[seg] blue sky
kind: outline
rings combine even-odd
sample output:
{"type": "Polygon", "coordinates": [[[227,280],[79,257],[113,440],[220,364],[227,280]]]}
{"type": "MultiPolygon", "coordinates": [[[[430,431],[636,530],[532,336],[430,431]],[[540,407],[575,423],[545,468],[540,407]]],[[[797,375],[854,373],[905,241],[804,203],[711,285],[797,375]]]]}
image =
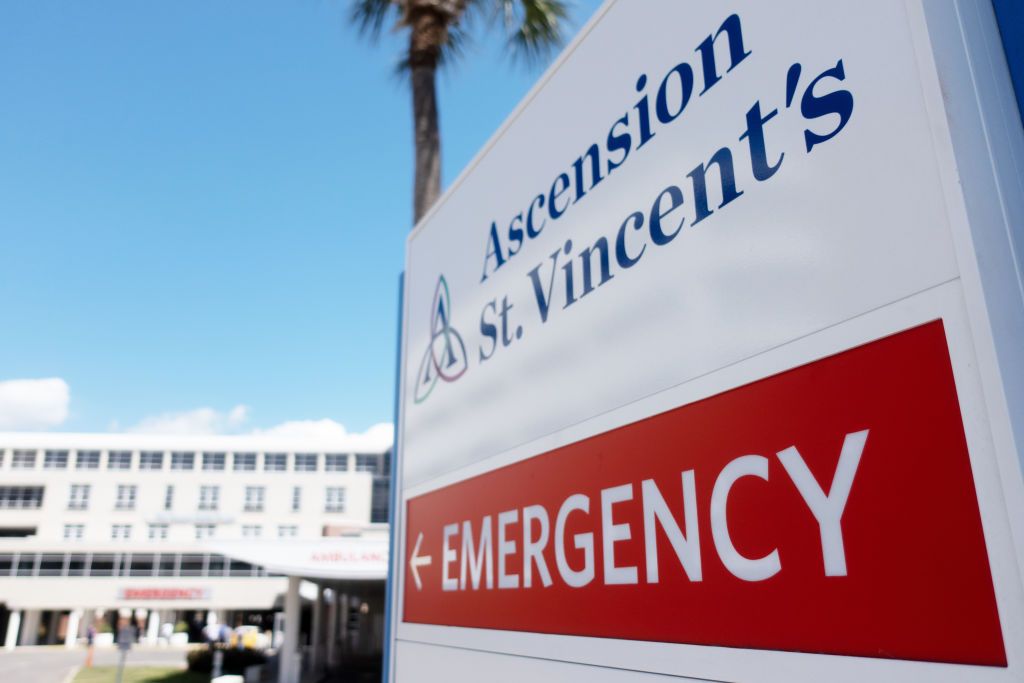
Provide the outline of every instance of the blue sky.
{"type": "MultiPolygon", "coordinates": [[[[0,429],[246,431],[306,420],[332,420],[355,432],[391,420],[398,278],[411,217],[411,115],[406,82],[394,74],[405,37],[388,32],[376,46],[359,37],[347,23],[347,0],[192,0],[175,2],[14,0],[0,4],[0,248],[0,429]]],[[[439,84],[446,185],[459,173],[543,71],[510,63],[503,55],[503,37],[495,33],[479,38],[467,57],[442,74],[439,84]]],[[[579,0],[570,36],[591,16],[599,0],[579,0]]]]}

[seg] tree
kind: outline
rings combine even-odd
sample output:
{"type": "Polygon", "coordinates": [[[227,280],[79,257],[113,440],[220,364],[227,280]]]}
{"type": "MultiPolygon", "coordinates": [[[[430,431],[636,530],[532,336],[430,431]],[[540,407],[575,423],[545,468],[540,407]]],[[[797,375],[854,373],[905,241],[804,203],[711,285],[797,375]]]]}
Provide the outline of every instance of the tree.
{"type": "Polygon", "coordinates": [[[533,60],[543,56],[562,42],[562,32],[569,5],[563,0],[353,0],[352,19],[362,32],[376,39],[386,24],[407,30],[409,35],[408,53],[403,60],[403,67],[408,70],[412,89],[415,156],[414,183],[414,222],[418,222],[440,196],[441,182],[441,147],[436,96],[436,72],[441,63],[460,53],[466,37],[466,25],[476,20],[501,24],[508,37],[508,46],[513,56],[533,60]]]}

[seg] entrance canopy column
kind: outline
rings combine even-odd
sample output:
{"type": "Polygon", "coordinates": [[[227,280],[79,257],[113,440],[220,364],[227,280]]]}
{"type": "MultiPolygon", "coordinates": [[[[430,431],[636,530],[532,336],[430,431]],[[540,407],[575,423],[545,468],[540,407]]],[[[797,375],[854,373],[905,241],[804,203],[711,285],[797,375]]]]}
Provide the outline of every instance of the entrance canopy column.
{"type": "Polygon", "coordinates": [[[160,618],[159,610],[151,609],[148,614],[147,635],[147,642],[151,645],[156,644],[159,638],[160,618]]]}
{"type": "Polygon", "coordinates": [[[315,600],[313,606],[310,642],[310,655],[311,669],[314,671],[319,671],[321,666],[323,651],[322,647],[323,623],[323,609],[324,589],[323,584],[318,582],[317,587],[315,600]]]}
{"type": "Polygon", "coordinates": [[[16,646],[18,642],[19,631],[21,623],[22,611],[14,611],[10,613],[7,628],[4,646],[6,650],[13,650],[16,646]]]}
{"type": "Polygon", "coordinates": [[[41,610],[25,610],[23,614],[23,619],[20,637],[19,644],[30,646],[38,644],[38,633],[40,624],[41,614],[41,610]]]}
{"type": "Polygon", "coordinates": [[[337,656],[338,624],[338,602],[339,596],[337,588],[328,590],[327,622],[326,637],[326,663],[328,668],[335,668],[338,664],[337,656]]]}
{"type": "Polygon", "coordinates": [[[299,683],[299,678],[301,662],[299,647],[301,624],[301,601],[299,590],[301,579],[296,576],[289,576],[285,599],[284,632],[284,641],[281,648],[278,683],[299,683]]]}
{"type": "Polygon", "coordinates": [[[72,648],[76,646],[79,629],[80,621],[84,611],[80,609],[73,609],[69,614],[66,625],[65,642],[65,647],[72,648]]]}

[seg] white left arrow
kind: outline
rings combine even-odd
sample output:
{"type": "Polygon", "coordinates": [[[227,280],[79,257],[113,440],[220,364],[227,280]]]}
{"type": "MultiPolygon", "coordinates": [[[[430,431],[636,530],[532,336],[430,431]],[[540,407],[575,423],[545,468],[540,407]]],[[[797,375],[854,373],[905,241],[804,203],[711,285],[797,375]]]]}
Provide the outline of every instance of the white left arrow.
{"type": "Polygon", "coordinates": [[[420,556],[419,552],[423,538],[423,533],[420,532],[410,558],[410,567],[418,590],[422,590],[422,583],[418,571],[420,567],[431,565],[432,560],[432,556],[420,556]]]}

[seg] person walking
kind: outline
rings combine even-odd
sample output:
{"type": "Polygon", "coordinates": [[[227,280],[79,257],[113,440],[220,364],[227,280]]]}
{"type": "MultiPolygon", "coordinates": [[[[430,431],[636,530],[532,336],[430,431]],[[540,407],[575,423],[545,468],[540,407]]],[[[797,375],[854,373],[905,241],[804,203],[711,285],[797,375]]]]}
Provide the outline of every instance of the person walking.
{"type": "Polygon", "coordinates": [[[93,664],[95,634],[96,636],[96,629],[94,625],[90,624],[87,629],[86,633],[87,649],[87,653],[85,663],[85,668],[92,668],[93,664]]]}

